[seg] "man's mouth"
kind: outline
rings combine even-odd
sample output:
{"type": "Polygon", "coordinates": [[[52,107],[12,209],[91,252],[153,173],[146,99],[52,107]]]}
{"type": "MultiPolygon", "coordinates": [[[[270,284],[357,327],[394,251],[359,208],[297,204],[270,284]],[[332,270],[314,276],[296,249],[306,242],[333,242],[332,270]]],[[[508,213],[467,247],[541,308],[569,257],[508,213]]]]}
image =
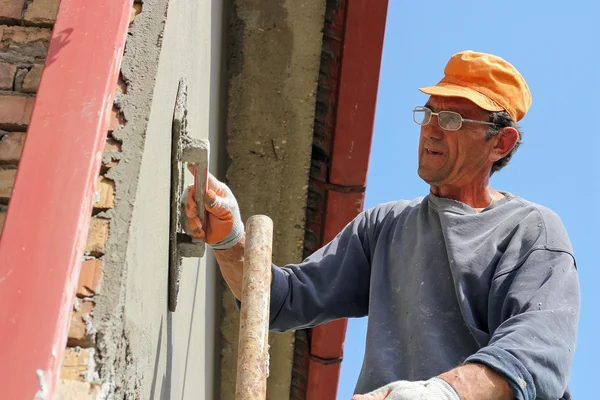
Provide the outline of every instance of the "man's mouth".
{"type": "Polygon", "coordinates": [[[427,154],[434,155],[443,155],[443,152],[439,151],[433,150],[426,148],[426,150],[427,154]]]}

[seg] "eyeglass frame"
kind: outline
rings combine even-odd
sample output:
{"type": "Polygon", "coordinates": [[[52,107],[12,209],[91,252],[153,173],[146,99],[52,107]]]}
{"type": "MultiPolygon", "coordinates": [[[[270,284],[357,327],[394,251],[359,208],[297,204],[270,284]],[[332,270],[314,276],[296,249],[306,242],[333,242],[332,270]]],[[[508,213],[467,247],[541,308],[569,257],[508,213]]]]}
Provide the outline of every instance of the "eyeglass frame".
{"type": "Polygon", "coordinates": [[[413,120],[417,125],[422,126],[428,126],[432,119],[431,117],[434,116],[438,117],[438,126],[443,129],[449,131],[457,131],[461,129],[463,125],[463,122],[467,122],[476,123],[482,124],[490,126],[497,126],[498,124],[490,122],[485,121],[475,120],[465,118],[459,113],[454,111],[444,110],[437,112],[433,112],[430,108],[423,106],[417,106],[412,110],[413,114],[413,120]],[[456,129],[449,129],[442,127],[439,121],[439,113],[448,113],[458,115],[460,118],[460,126],[456,129]],[[428,122],[424,124],[418,123],[415,118],[415,111],[426,111],[427,109],[430,113],[430,117],[428,122]]]}

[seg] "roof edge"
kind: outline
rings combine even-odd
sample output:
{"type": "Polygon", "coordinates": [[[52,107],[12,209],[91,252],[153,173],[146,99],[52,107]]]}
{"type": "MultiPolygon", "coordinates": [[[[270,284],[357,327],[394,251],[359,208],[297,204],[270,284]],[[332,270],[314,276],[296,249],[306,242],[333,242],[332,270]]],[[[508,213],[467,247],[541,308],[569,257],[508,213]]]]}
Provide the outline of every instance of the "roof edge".
{"type": "MultiPolygon", "coordinates": [[[[328,1],[326,13],[314,132],[312,158],[306,221],[305,244],[305,257],[330,241],[363,209],[369,159],[372,139],[388,4],[388,0],[373,2],[367,0],[339,1],[328,1]]],[[[341,366],[347,321],[343,319],[296,333],[296,347],[290,399],[322,400],[336,398],[341,366]]]]}

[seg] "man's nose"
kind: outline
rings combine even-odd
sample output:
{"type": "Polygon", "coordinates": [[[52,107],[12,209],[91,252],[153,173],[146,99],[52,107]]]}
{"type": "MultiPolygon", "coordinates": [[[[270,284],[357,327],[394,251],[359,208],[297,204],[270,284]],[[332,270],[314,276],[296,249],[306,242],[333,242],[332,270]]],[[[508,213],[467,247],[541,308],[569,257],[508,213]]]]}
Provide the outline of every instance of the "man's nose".
{"type": "Polygon", "coordinates": [[[435,140],[440,140],[443,138],[444,132],[439,126],[437,121],[434,117],[427,126],[421,126],[421,135],[428,139],[435,140]]]}

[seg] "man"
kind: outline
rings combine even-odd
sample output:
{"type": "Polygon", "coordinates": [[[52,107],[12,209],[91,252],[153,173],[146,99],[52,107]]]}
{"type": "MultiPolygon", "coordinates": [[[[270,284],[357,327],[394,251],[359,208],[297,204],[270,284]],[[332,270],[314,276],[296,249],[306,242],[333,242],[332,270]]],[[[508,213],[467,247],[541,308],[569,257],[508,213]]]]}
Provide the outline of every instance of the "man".
{"type": "MultiPolygon", "coordinates": [[[[418,175],[430,185],[430,193],[421,199],[383,204],[358,215],[334,240],[300,264],[272,268],[271,329],[277,331],[305,328],[340,318],[369,316],[365,359],[353,399],[417,400],[571,399],[568,383],[575,343],[580,303],[578,278],[571,243],[559,217],[551,210],[490,186],[489,177],[507,164],[521,142],[521,132],[515,123],[522,119],[531,104],[531,96],[525,80],[511,64],[494,55],[465,51],[452,56],[446,67],[444,77],[437,85],[420,90],[430,96],[424,107],[416,107],[412,116],[421,127],[418,175]]],[[[207,243],[212,246],[222,272],[236,299],[241,297],[244,240],[243,227],[236,201],[229,189],[211,176],[206,207],[210,214],[206,231],[207,243]]],[[[191,194],[187,200],[188,233],[204,235],[191,194]]]]}

